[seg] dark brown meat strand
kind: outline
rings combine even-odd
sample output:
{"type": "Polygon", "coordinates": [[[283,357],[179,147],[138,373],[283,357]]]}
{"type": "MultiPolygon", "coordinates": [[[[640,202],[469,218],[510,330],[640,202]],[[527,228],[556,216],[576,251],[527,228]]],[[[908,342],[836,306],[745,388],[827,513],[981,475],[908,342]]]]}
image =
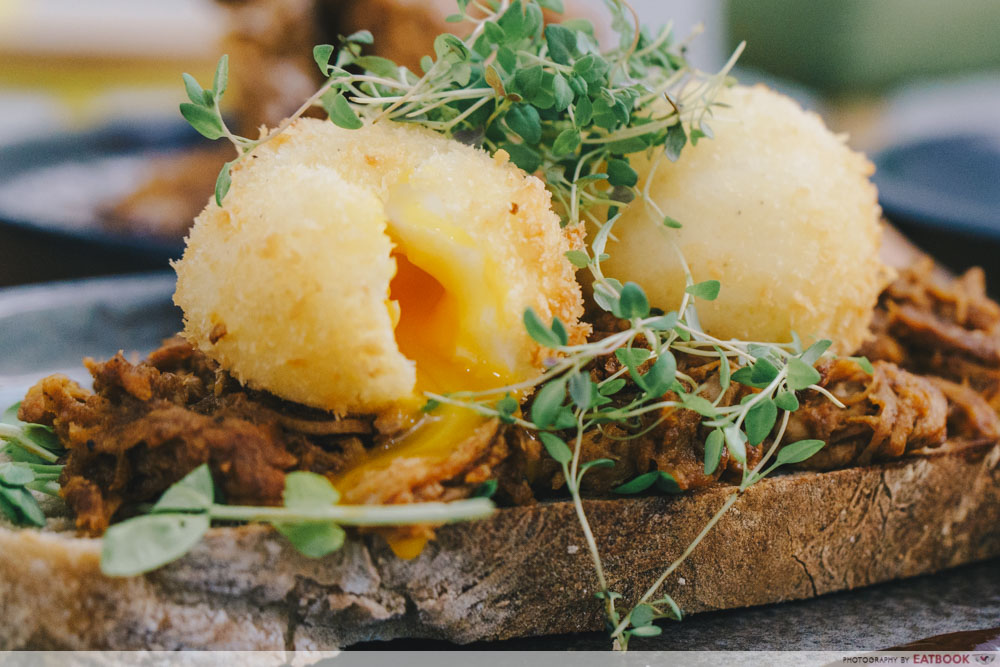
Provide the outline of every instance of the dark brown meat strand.
{"type": "Polygon", "coordinates": [[[926,258],[903,272],[881,295],[872,326],[874,338],[863,346],[862,353],[872,359],[886,360],[916,373],[940,377],[969,387],[984,398],[994,411],[1000,411],[1000,306],[986,295],[984,274],[975,267],[951,282],[939,282],[931,277],[933,262],[926,258]]]}
{"type": "MultiPolygon", "coordinates": [[[[156,499],[165,489],[202,463],[208,463],[228,503],[277,505],[281,500],[286,472],[301,469],[329,475],[361,461],[376,435],[372,417],[335,419],[325,413],[245,389],[178,337],[168,341],[141,364],[128,363],[120,354],[103,363],[84,360],[94,379],[94,393],[61,376],[47,377],[30,389],[18,413],[25,421],[51,425],[69,452],[61,482],[65,500],[76,515],[79,529],[99,535],[120,509],[156,499]]],[[[413,466],[382,478],[373,502],[410,502],[468,494],[468,487],[455,491],[454,486],[472,487],[490,476],[492,464],[506,456],[506,443],[487,432],[436,468],[413,466]]]]}

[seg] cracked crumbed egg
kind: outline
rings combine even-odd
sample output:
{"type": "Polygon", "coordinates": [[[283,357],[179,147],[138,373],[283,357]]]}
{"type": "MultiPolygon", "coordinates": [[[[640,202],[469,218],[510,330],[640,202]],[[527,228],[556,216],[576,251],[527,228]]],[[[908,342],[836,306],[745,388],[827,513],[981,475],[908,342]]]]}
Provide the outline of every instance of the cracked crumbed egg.
{"type": "Polygon", "coordinates": [[[846,354],[856,349],[866,336],[877,297],[888,279],[888,271],[878,259],[881,214],[874,185],[869,180],[874,168],[864,156],[847,148],[844,138],[831,133],[816,114],[804,111],[796,102],[765,87],[735,87],[723,92],[708,122],[714,136],[685,147],[679,160],[673,163],[656,153],[631,159],[640,177],[638,189],[648,188],[649,196],[665,214],[684,225],[680,230],[665,227],[658,213],[638,197],[627,207],[613,229],[618,241],[609,241],[605,275],[641,284],[653,305],[666,310],[677,309],[684,295],[685,279],[678,249],[689,265],[694,281],[719,280],[722,288],[716,301],[697,301],[698,317],[706,333],[725,339],[787,342],[793,330],[807,342],[822,338],[835,340],[835,351],[846,354]]]}
{"type": "MultiPolygon", "coordinates": [[[[546,321],[559,316],[577,343],[586,335],[580,290],[565,254],[581,240],[560,226],[542,182],[510,164],[503,152],[494,157],[417,126],[385,122],[346,131],[325,120],[301,119],[236,165],[222,208],[212,202],[195,221],[182,259],[175,264],[178,279],[174,302],[184,310],[184,336],[242,382],[293,401],[339,413],[375,413],[398,405],[420,406],[422,391],[444,392],[491,389],[536,376],[546,353],[526,333],[521,316],[530,306],[546,321]]],[[[474,420],[456,430],[475,428],[474,420]]]]}

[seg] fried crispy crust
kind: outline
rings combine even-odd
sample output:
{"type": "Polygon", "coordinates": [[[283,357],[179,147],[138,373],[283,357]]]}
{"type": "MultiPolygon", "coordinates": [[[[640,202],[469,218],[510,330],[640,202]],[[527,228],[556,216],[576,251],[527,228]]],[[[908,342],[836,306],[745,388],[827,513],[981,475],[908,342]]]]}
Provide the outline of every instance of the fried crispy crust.
{"type": "Polygon", "coordinates": [[[414,364],[399,352],[386,302],[396,266],[385,224],[410,196],[418,196],[437,216],[460,229],[470,245],[496,264],[497,284],[489,288],[508,323],[494,329],[510,350],[515,380],[535,374],[544,353],[519,324],[524,309],[531,306],[546,322],[557,316],[569,326],[572,341],[580,341],[589,328],[579,323],[583,298],[565,253],[579,241],[579,233],[562,231],[542,182],[511,165],[502,151],[496,157],[415,126],[385,122],[351,131],[320,120],[302,119],[236,166],[231,189],[221,208],[211,203],[195,222],[184,257],[175,266],[178,276],[175,301],[185,312],[185,337],[242,381],[294,401],[340,413],[380,410],[411,394],[415,383],[414,364]]]}

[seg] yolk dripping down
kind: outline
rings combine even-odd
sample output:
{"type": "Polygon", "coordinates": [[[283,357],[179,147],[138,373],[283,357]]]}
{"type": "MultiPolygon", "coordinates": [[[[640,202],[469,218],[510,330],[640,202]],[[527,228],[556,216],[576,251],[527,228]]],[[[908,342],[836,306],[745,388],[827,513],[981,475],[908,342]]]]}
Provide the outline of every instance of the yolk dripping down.
{"type": "MultiPolygon", "coordinates": [[[[395,326],[395,337],[401,353],[416,364],[416,384],[413,396],[406,407],[413,425],[403,436],[371,451],[365,462],[341,474],[334,484],[344,492],[358,484],[368,471],[388,468],[398,458],[419,458],[441,462],[486,420],[466,408],[443,405],[426,415],[419,410],[426,402],[423,391],[440,393],[494,389],[511,383],[515,374],[517,346],[509,344],[510,332],[519,332],[520,321],[505,308],[503,276],[496,265],[460,227],[448,223],[443,216],[433,214],[415,197],[403,196],[403,205],[388,206],[389,232],[395,243],[396,271],[386,303],[395,326]]],[[[400,557],[415,557],[421,550],[425,540],[401,540],[389,543],[400,557]]]]}

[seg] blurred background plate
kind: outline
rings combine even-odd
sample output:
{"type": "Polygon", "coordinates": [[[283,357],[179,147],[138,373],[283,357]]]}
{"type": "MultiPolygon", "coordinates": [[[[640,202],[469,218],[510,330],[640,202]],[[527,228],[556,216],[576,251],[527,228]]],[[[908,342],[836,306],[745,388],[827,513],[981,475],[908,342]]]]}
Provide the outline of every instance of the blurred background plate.
{"type": "Polygon", "coordinates": [[[881,203],[887,216],[901,223],[935,228],[943,227],[950,231],[984,237],[1000,243],[1000,136],[976,135],[960,135],[921,139],[901,144],[884,150],[875,157],[877,169],[875,180],[879,190],[881,203]]]}
{"type": "Polygon", "coordinates": [[[25,391],[42,377],[54,373],[63,373],[87,386],[90,379],[81,362],[84,357],[107,359],[121,349],[129,359],[148,354],[163,339],[177,333],[181,327],[181,312],[171,302],[176,277],[173,273],[164,271],[133,276],[69,281],[0,290],[0,405],[5,407],[23,398],[25,391]]]}
{"type": "Polygon", "coordinates": [[[99,129],[37,138],[0,147],[0,225],[117,250],[131,251],[152,264],[164,267],[167,259],[179,256],[184,244],[176,237],[166,237],[144,228],[116,226],[109,218],[108,211],[113,203],[129,194],[149,178],[155,159],[171,156],[205,141],[184,122],[144,120],[111,124],[99,129]]]}

